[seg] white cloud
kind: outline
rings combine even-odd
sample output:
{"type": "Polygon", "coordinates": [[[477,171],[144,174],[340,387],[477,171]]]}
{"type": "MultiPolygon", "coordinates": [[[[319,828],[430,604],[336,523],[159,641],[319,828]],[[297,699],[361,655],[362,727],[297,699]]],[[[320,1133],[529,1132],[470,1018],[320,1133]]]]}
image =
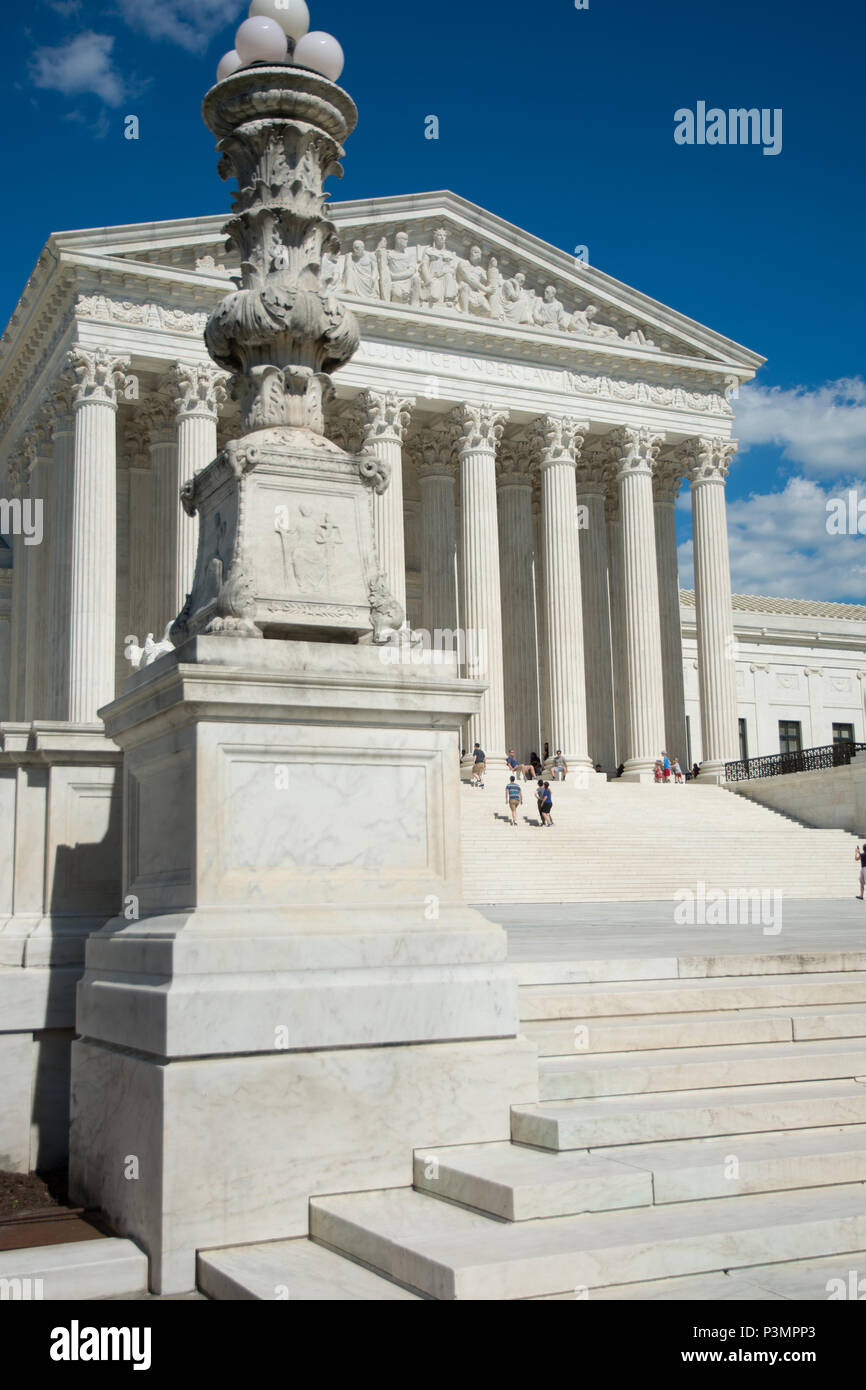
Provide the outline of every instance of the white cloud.
{"type": "Polygon", "coordinates": [[[109,106],[119,106],[127,93],[126,83],[114,67],[112,57],[115,40],[113,36],[86,31],[56,47],[39,47],[31,60],[31,77],[36,87],[57,91],[67,96],[93,94],[99,97],[109,106]]]}
{"type": "Polygon", "coordinates": [[[198,0],[193,7],[185,0],[150,0],[143,5],[140,0],[119,0],[120,12],[130,28],[142,32],[150,39],[172,42],[191,52],[202,53],[216,34],[231,23],[236,27],[246,16],[236,0],[198,0]]]}
{"type": "Polygon", "coordinates": [[[742,452],[751,445],[774,444],[781,448],[783,458],[800,466],[804,473],[825,476],[863,477],[866,473],[866,381],[858,377],[836,380],[815,389],[797,387],[789,390],[752,385],[743,387],[732,404],[735,412],[735,436],[740,442],[742,452]]]}
{"type": "MultiPolygon", "coordinates": [[[[866,599],[866,536],[829,534],[827,530],[827,499],[847,495],[839,486],[823,488],[816,482],[801,476],[790,478],[783,491],[728,501],[727,512],[733,589],[735,593],[820,600],[862,602],[866,599]]],[[[693,552],[691,540],[679,546],[680,583],[686,588],[693,588],[693,552]]]]}

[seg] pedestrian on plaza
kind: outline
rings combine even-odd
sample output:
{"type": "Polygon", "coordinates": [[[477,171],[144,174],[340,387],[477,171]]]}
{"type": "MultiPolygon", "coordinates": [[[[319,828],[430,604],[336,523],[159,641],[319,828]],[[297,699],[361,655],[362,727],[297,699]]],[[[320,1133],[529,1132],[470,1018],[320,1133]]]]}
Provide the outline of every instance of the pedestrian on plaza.
{"type": "Polygon", "coordinates": [[[654,783],[661,784],[663,780],[663,770],[661,760],[656,760],[654,767],[654,783]]]}
{"type": "Polygon", "coordinates": [[[567,775],[568,770],[567,763],[560,749],[557,749],[551,766],[552,774],[555,780],[560,781],[564,781],[567,775]]]}
{"type": "Polygon", "coordinates": [[[552,796],[549,782],[544,782],[542,795],[539,799],[539,808],[542,820],[542,824],[549,827],[553,825],[551,814],[552,810],[552,796]]]}
{"type": "Polygon", "coordinates": [[[544,795],[544,782],[542,778],[538,778],[535,790],[536,799],[542,826],[544,823],[542,818],[541,820],[541,802],[544,795]]]}
{"type": "Polygon", "coordinates": [[[864,900],[864,886],[866,886],[866,843],[864,843],[862,849],[856,848],[854,852],[856,861],[859,861],[859,880],[860,892],[857,896],[860,900],[864,900]]]}
{"type": "Polygon", "coordinates": [[[683,783],[683,773],[677,758],[675,758],[673,762],[673,768],[674,778],[676,783],[683,783]]]}
{"type": "Polygon", "coordinates": [[[699,772],[699,764],[695,761],[692,768],[692,779],[695,780],[698,778],[699,772]]]}
{"type": "Polygon", "coordinates": [[[471,784],[483,788],[484,784],[484,776],[486,768],[486,754],[479,743],[475,743],[473,753],[473,770],[471,780],[471,784]]]}
{"type": "Polygon", "coordinates": [[[667,753],[664,749],[662,752],[662,761],[663,779],[665,784],[669,784],[671,775],[671,762],[667,753]]]}
{"type": "Polygon", "coordinates": [[[514,775],[512,775],[506,787],[506,802],[509,808],[511,816],[511,824],[517,828],[517,808],[523,804],[523,799],[522,790],[514,775]]]}

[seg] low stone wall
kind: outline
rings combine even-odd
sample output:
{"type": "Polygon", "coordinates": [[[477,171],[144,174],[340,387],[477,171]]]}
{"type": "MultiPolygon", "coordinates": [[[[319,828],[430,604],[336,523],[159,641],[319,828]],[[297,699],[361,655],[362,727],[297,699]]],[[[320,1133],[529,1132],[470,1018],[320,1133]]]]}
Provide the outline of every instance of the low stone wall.
{"type": "Polygon", "coordinates": [[[64,1166],[68,1157],[70,1050],[74,1033],[75,989],[84,967],[84,947],[88,935],[121,909],[121,750],[104,736],[101,726],[0,723],[0,1136],[0,1168],[23,1172],[64,1166]]]}
{"type": "Polygon", "coordinates": [[[814,827],[847,830],[866,841],[866,756],[860,755],[847,766],[726,783],[728,789],[814,827]]]}

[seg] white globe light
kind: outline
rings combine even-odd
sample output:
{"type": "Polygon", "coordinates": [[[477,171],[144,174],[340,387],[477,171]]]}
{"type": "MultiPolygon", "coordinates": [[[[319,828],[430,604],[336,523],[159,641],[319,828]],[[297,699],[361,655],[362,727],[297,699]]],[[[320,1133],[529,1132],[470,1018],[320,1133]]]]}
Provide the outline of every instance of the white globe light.
{"type": "Polygon", "coordinates": [[[225,80],[242,66],[242,61],[237,51],[233,49],[226,53],[221,59],[217,68],[217,82],[225,80]]]}
{"type": "Polygon", "coordinates": [[[283,61],[287,55],[287,42],[285,33],[274,20],[261,16],[245,19],[239,27],[235,37],[235,47],[243,65],[258,61],[283,61]]]}
{"type": "Polygon", "coordinates": [[[293,59],[294,64],[314,70],[335,82],[340,75],[344,65],[344,55],[340,44],[333,36],[321,31],[311,31],[300,39],[296,46],[293,59]]]}
{"type": "Polygon", "coordinates": [[[309,31],[309,11],[305,0],[252,0],[249,10],[250,17],[260,16],[272,19],[280,26],[288,37],[298,40],[309,31]]]}

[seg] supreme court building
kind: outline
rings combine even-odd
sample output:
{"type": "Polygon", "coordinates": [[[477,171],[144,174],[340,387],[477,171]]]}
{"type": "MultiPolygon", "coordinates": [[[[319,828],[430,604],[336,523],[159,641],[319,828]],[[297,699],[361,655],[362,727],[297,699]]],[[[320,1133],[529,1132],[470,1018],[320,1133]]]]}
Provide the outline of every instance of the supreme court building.
{"type": "MultiPolygon", "coordinates": [[[[340,237],[324,260],[325,287],[350,302],[362,328],[361,349],[336,375],[325,431],[345,448],[370,450],[390,472],[390,486],[371,502],[382,570],[412,629],[465,634],[480,659],[469,672],[489,683],[480,714],[465,732],[497,760],[512,746],[523,759],[546,742],[577,764],[645,779],[663,748],[718,778],[730,759],[778,750],[777,731],[797,722],[804,744],[829,743],[840,729],[863,741],[865,608],[731,597],[724,484],[733,452],[731,395],[759,369],[762,357],[449,192],[336,203],[331,211],[340,237]],[[695,591],[680,595],[674,505],[686,485],[692,504],[695,591]]],[[[0,730],[4,749],[102,744],[97,711],[123,689],[128,636],[161,638],[191,589],[198,522],[179,505],[180,488],[240,429],[236,405],[204,348],[203,325],[239,270],[218,216],[54,234],[43,251],[0,343],[0,400],[6,536],[0,547],[0,730]]]]}

